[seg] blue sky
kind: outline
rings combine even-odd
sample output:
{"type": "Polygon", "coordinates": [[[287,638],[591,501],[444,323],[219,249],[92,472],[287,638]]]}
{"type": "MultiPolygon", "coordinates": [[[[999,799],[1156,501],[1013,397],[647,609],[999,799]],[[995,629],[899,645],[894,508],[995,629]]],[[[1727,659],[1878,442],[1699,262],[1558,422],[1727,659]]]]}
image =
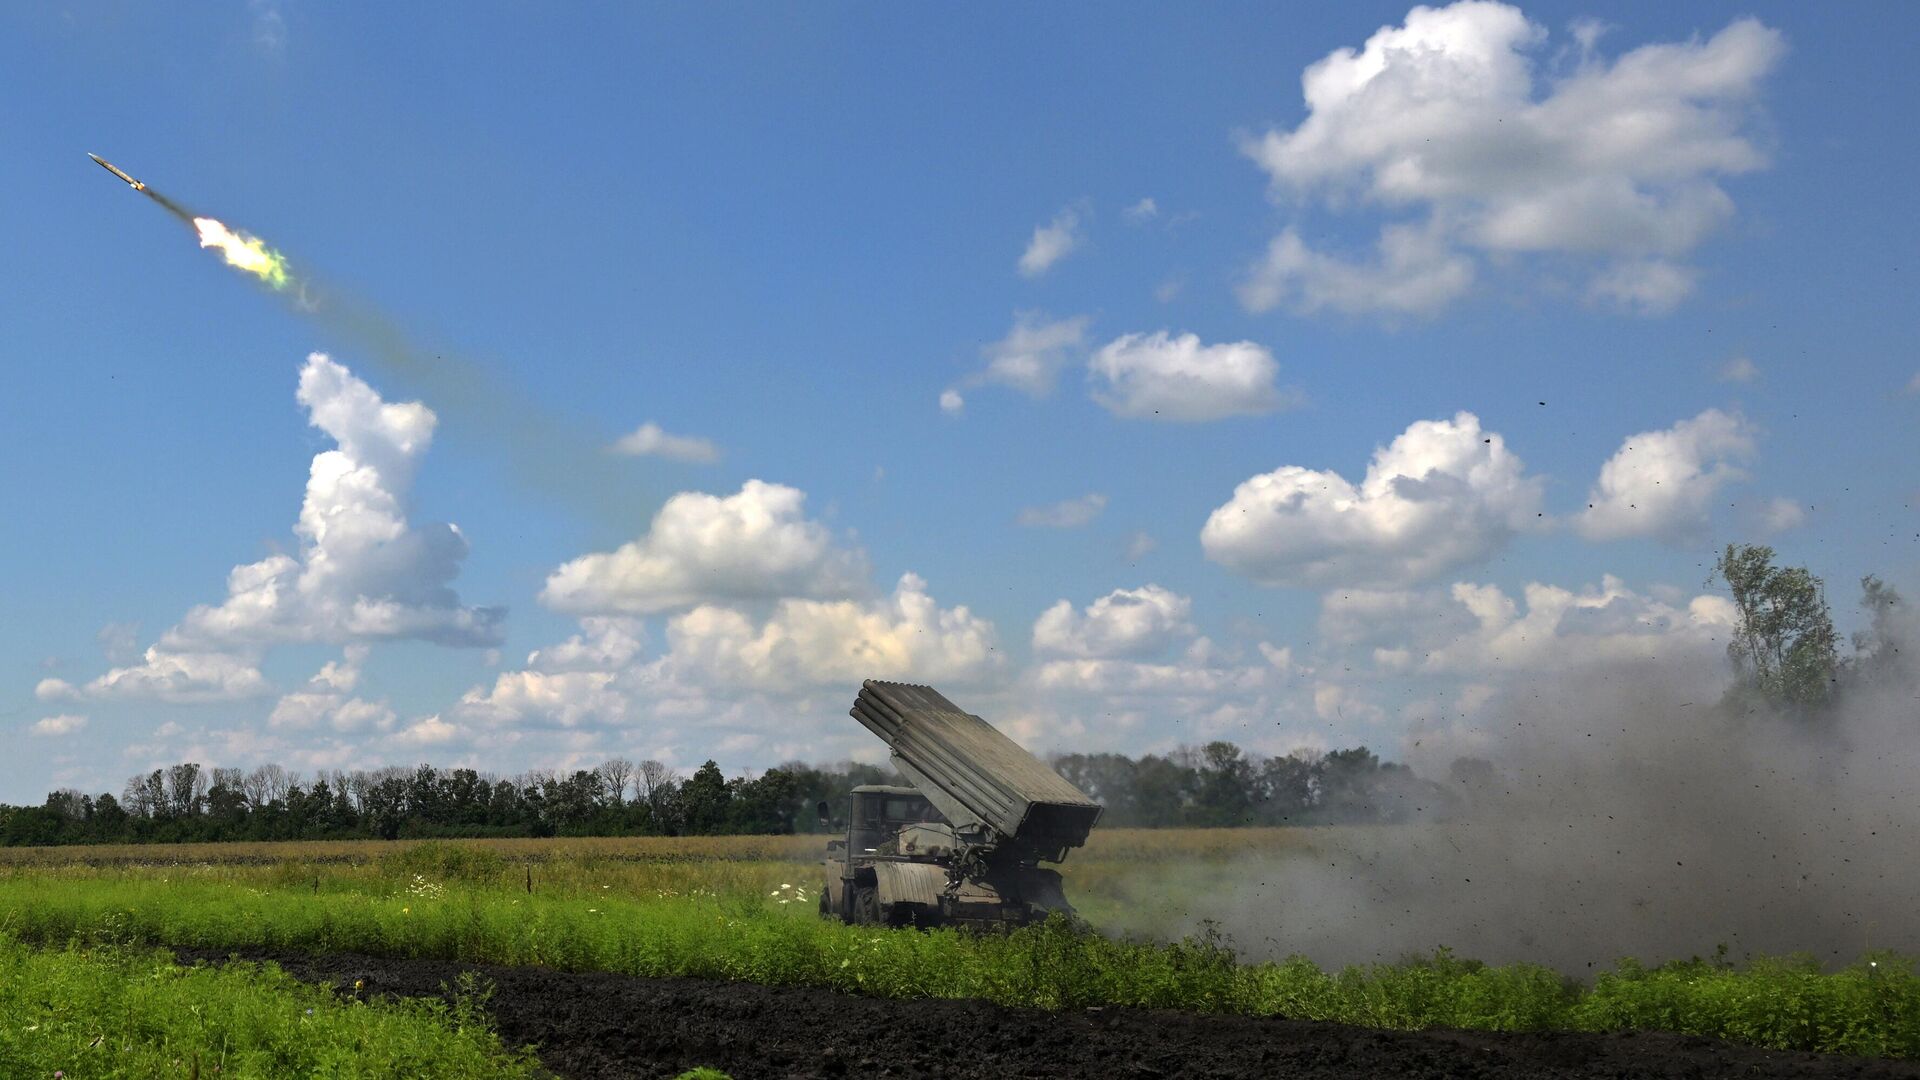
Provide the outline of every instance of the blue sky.
{"type": "Polygon", "coordinates": [[[0,659],[0,799],[31,799],[58,784],[117,791],[128,774],[173,760],[327,768],[432,760],[510,772],[625,756],[743,768],[877,751],[843,714],[862,674],[931,681],[1039,748],[1155,749],[1222,736],[1271,752],[1366,742],[1395,756],[1471,749],[1491,703],[1582,658],[1659,655],[1716,676],[1725,622],[1702,583],[1717,544],[1763,539],[1824,576],[1844,626],[1862,573],[1916,586],[1916,252],[1913,9],[1694,5],[1460,7],[1414,15],[1404,6],[925,10],[703,6],[398,11],[261,2],[169,11],[127,4],[17,10],[0,17],[4,337],[0,659]],[[324,408],[419,401],[438,418],[426,449],[376,449],[404,537],[329,555],[295,527],[314,458],[337,447],[296,394],[305,373],[324,408]],[[286,253],[322,304],[304,313],[198,248],[191,232],[90,165],[87,150],[286,253]],[[279,554],[310,599],[183,645],[190,610],[227,601],[229,571],[279,554]],[[409,369],[340,314],[376,312],[431,363],[409,369]],[[698,443],[674,456],[607,451],[644,423],[698,443]],[[326,605],[393,598],[416,630],[357,622],[326,605]],[[1309,109],[1301,76],[1340,49],[1324,91],[1309,109]],[[463,558],[413,548],[457,522],[463,558]],[[1368,461],[1407,432],[1366,496],[1368,461]],[[1022,349],[1022,325],[1055,347],[1022,349]]]}

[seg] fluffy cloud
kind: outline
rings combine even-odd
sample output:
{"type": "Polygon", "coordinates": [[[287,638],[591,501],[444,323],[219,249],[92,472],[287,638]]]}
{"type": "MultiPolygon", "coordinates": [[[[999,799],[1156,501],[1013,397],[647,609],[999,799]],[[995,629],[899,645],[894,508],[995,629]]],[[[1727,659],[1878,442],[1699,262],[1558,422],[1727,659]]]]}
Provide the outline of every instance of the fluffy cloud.
{"type": "Polygon", "coordinates": [[[1541,487],[1497,434],[1483,431],[1476,416],[1463,411],[1450,420],[1418,421],[1376,454],[1358,486],[1335,473],[1289,465],[1242,482],[1227,503],[1213,511],[1202,530],[1200,540],[1209,559],[1263,584],[1310,586],[1404,584],[1424,580],[1487,557],[1536,516],[1541,487]]]}
{"type": "Polygon", "coordinates": [[[1089,524],[1103,512],[1108,502],[1108,496],[1097,492],[1049,505],[1023,508],[1015,520],[1020,526],[1065,529],[1082,527],[1089,524]]]}
{"type": "Polygon", "coordinates": [[[1122,212],[1123,218],[1130,224],[1143,224],[1156,218],[1159,214],[1159,208],[1155,199],[1151,197],[1142,197],[1141,199],[1125,208],[1122,212]]]}
{"type": "Polygon", "coordinates": [[[1407,600],[1408,606],[1445,612],[1442,618],[1375,626],[1376,631],[1396,641],[1414,671],[1489,680],[1521,678],[1629,662],[1666,662],[1680,669],[1698,669],[1720,677],[1720,657],[1738,616],[1729,599],[1707,595],[1664,598],[1635,592],[1614,576],[1605,576],[1600,584],[1576,591],[1539,582],[1526,585],[1520,602],[1493,585],[1457,583],[1445,595],[1425,594],[1407,600]]]}
{"type": "Polygon", "coordinates": [[[666,621],[664,650],[649,659],[637,620],[584,618],[580,635],[529,655],[526,669],[501,673],[491,685],[470,689],[448,715],[454,723],[486,728],[519,727],[599,728],[698,721],[733,726],[758,747],[777,734],[791,740],[793,718],[817,710],[813,695],[840,690],[870,676],[977,684],[995,679],[1004,666],[992,624],[961,607],[940,608],[919,578],[908,573],[888,597],[824,600],[787,596],[761,614],[718,603],[701,604],[666,621]]]}
{"type": "Polygon", "coordinates": [[[703,606],[669,620],[664,673],[716,686],[778,692],[822,685],[856,685],[864,678],[910,678],[925,682],[977,682],[993,675],[1002,665],[993,625],[963,607],[940,609],[916,575],[903,575],[891,596],[873,601],[782,599],[767,619],[757,622],[744,612],[720,606],[703,606]]]}
{"type": "Polygon", "coordinates": [[[1191,599],[1151,583],[1137,589],[1117,589],[1077,612],[1070,600],[1061,599],[1035,621],[1032,638],[1035,651],[1082,658],[1140,657],[1160,653],[1177,640],[1194,635],[1189,619],[1191,599]]]}
{"type": "Polygon", "coordinates": [[[671,497],[656,515],[645,535],[611,552],[584,555],[559,567],[548,578],[541,599],[555,610],[583,614],[647,614],[696,605],[711,600],[846,596],[859,590],[867,572],[864,554],[839,548],[825,525],[804,518],[805,493],[787,486],[750,479],[735,495],[723,497],[687,491],[671,497]]]}
{"type": "MultiPolygon", "coordinates": [[[[1053,320],[1037,312],[1025,311],[1016,314],[1014,324],[1005,338],[982,348],[986,366],[963,382],[965,386],[994,385],[1008,386],[1030,397],[1041,398],[1051,393],[1062,369],[1074,360],[1083,347],[1089,319],[1084,316],[1053,320]]],[[[952,413],[965,403],[957,391],[950,388],[941,398],[942,408],[952,413]]]]}
{"type": "Polygon", "coordinates": [[[610,449],[616,453],[631,456],[653,456],[691,463],[713,463],[721,458],[720,450],[712,440],[702,437],[669,434],[655,423],[650,421],[616,441],[610,449]]]}
{"type": "Polygon", "coordinates": [[[297,400],[307,409],[310,423],[333,439],[337,447],[315,455],[295,531],[300,549],[236,567],[228,574],[226,601],[193,608],[136,662],[115,667],[83,686],[47,679],[36,690],[41,698],[140,699],[189,703],[235,700],[272,692],[258,665],[261,655],[273,645],[292,642],[352,642],[409,638],[461,646],[490,645],[500,640],[502,609],[464,607],[450,586],[467,552],[467,541],[452,524],[414,525],[407,520],[408,497],[418,463],[430,444],[437,418],[421,403],[390,404],[341,365],[318,353],[309,356],[300,374],[297,400]]]}
{"type": "Polygon", "coordinates": [[[1469,290],[1476,275],[1473,260],[1450,249],[1430,228],[1394,225],[1383,228],[1376,257],[1370,262],[1353,261],[1309,249],[1293,228],[1286,229],[1271,242],[1264,258],[1254,266],[1238,291],[1242,302],[1250,311],[1265,312],[1285,303],[1304,314],[1327,309],[1345,314],[1381,313],[1432,316],[1469,290]]]}
{"type": "Polygon", "coordinates": [[[1047,225],[1036,227],[1028,245],[1017,264],[1021,275],[1031,278],[1040,276],[1081,244],[1081,213],[1076,207],[1069,207],[1061,210],[1047,225]]]}
{"type": "Polygon", "coordinates": [[[1720,381],[1734,383],[1750,383],[1759,378],[1760,372],[1756,364],[1748,357],[1741,355],[1728,360],[1717,370],[1717,377],[1720,381]]]}
{"type": "Polygon", "coordinates": [[[942,391],[938,400],[939,406],[942,412],[950,416],[958,416],[963,414],[965,406],[964,396],[957,389],[949,388],[942,391]]]}
{"type": "Polygon", "coordinates": [[[500,674],[491,688],[469,690],[461,699],[455,711],[458,715],[496,726],[533,722],[571,728],[590,723],[609,725],[624,722],[633,706],[630,697],[614,685],[619,671],[576,671],[554,672],[524,670],[500,674]]]}
{"type": "Polygon", "coordinates": [[[268,718],[270,727],[299,730],[325,726],[342,733],[391,729],[397,716],[385,701],[374,702],[351,696],[359,681],[368,649],[362,644],[347,647],[341,660],[328,662],[311,678],[303,689],[281,696],[268,718]]]}
{"type": "Polygon", "coordinates": [[[1273,385],[1279,366],[1267,349],[1250,341],[1204,345],[1194,333],[1174,337],[1163,331],[1150,334],[1128,334],[1106,344],[1090,359],[1088,369],[1095,382],[1094,399],[1120,417],[1186,421],[1209,421],[1237,415],[1258,415],[1274,411],[1287,403],[1284,395],[1273,385]]]}
{"type": "Polygon", "coordinates": [[[1589,507],[1576,518],[1581,534],[1592,540],[1610,540],[1634,537],[1653,537],[1681,544],[1698,539],[1708,529],[1712,507],[1721,487],[1744,476],[1736,464],[1750,460],[1756,451],[1753,426],[1738,415],[1709,409],[1666,430],[1644,432],[1629,436],[1603,467],[1589,495],[1589,507]]]}
{"type": "Polygon", "coordinates": [[[415,471],[432,438],[437,418],[421,403],[390,404],[340,364],[314,353],[301,371],[298,399],[308,410],[311,423],[334,439],[338,447],[315,456],[296,531],[302,543],[298,556],[278,555],[233,569],[228,578],[228,599],[220,605],[196,607],[159,641],[165,652],[248,649],[278,642],[413,638],[460,646],[491,645],[501,639],[501,609],[463,607],[450,585],[469,549],[465,537],[452,524],[411,525],[407,520],[407,502],[415,471]]]}
{"type": "Polygon", "coordinates": [[[1242,294],[1255,310],[1291,300],[1300,307],[1430,313],[1465,290],[1473,275],[1471,253],[1568,255],[1600,264],[1589,295],[1651,312],[1672,306],[1692,287],[1693,272],[1677,262],[1727,221],[1735,210],[1720,181],[1765,167],[1767,157],[1750,133],[1762,84],[1784,52],[1782,35],[1751,18],[1738,19],[1705,41],[1644,45],[1609,61],[1592,53],[1593,34],[1580,34],[1580,57],[1562,74],[1538,79],[1533,58],[1548,36],[1512,5],[1466,0],[1443,7],[1415,7],[1400,26],[1382,27],[1360,49],[1340,48],[1307,68],[1301,81],[1308,115],[1298,127],[1247,140],[1243,150],[1269,174],[1277,192],[1299,200],[1322,197],[1332,206],[1372,205],[1386,212],[1424,213],[1417,228],[1387,225],[1377,265],[1361,265],[1313,252],[1293,234],[1282,234],[1242,294]],[[1363,287],[1371,282],[1387,286],[1373,299],[1363,287]]]}
{"type": "Polygon", "coordinates": [[[1660,259],[1642,259],[1620,262],[1598,273],[1590,283],[1587,294],[1590,301],[1612,305],[1641,314],[1654,315],[1670,312],[1692,293],[1698,274],[1693,269],[1660,259]]]}
{"type": "Polygon", "coordinates": [[[272,688],[251,657],[229,653],[205,651],[171,651],[159,645],[147,649],[140,663],[113,669],[80,687],[59,679],[44,679],[35,689],[40,700],[80,699],[97,700],[149,700],[177,704],[190,704],[240,700],[270,693],[272,688]]]}
{"type": "Polygon", "coordinates": [[[391,742],[397,745],[412,747],[441,746],[452,742],[463,734],[458,727],[443,720],[436,714],[421,719],[407,726],[392,737],[391,742]]]}
{"type": "Polygon", "coordinates": [[[82,715],[62,714],[43,718],[30,726],[29,733],[37,737],[58,737],[73,734],[85,728],[88,723],[88,718],[82,715]]]}

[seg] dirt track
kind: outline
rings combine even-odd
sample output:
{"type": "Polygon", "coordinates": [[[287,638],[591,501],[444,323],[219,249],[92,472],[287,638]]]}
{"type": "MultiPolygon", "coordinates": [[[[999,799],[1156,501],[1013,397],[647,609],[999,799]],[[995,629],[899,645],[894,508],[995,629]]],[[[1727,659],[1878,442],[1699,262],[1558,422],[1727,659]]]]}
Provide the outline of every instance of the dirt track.
{"type": "MultiPolygon", "coordinates": [[[[497,987],[491,1005],[502,1036],[512,1045],[537,1044],[544,1065],[570,1080],[671,1077],[697,1065],[715,1065],[739,1079],[831,1077],[964,1078],[1088,1078],[1092,1080],[1173,1077],[1369,1080],[1373,1078],[1520,1078],[1885,1077],[1920,1078],[1920,1064],[1753,1050],[1702,1038],[1652,1034],[1490,1034],[1455,1032],[1387,1032],[1320,1023],[1126,1009],[1053,1013],[966,1001],[889,1001],[805,990],[689,979],[655,979],[389,959],[349,954],[318,957],[243,951],[240,957],[274,960],[296,977],[349,989],[363,979],[369,992],[407,996],[436,995],[463,970],[476,970],[497,987]]],[[[182,962],[225,960],[227,952],[186,949],[182,962]]]]}

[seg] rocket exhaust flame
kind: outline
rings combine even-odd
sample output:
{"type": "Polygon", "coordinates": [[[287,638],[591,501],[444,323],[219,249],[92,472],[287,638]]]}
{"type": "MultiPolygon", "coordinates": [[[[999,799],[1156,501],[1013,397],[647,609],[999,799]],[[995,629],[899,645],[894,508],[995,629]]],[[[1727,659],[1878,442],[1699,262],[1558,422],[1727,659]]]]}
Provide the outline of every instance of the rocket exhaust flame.
{"type": "Polygon", "coordinates": [[[199,236],[200,247],[218,249],[229,265],[254,275],[276,291],[285,289],[291,281],[284,256],[269,247],[260,239],[244,232],[233,230],[215,218],[195,217],[192,222],[199,236]]]}

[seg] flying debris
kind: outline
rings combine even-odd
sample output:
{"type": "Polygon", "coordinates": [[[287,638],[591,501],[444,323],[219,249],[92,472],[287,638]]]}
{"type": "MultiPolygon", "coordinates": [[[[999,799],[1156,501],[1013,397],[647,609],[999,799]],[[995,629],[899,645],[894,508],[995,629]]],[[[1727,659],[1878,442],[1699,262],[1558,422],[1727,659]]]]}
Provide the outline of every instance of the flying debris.
{"type": "Polygon", "coordinates": [[[95,154],[89,153],[88,155],[91,159],[129,185],[135,190],[144,192],[146,188],[144,182],[135,179],[114,165],[95,154]]]}

